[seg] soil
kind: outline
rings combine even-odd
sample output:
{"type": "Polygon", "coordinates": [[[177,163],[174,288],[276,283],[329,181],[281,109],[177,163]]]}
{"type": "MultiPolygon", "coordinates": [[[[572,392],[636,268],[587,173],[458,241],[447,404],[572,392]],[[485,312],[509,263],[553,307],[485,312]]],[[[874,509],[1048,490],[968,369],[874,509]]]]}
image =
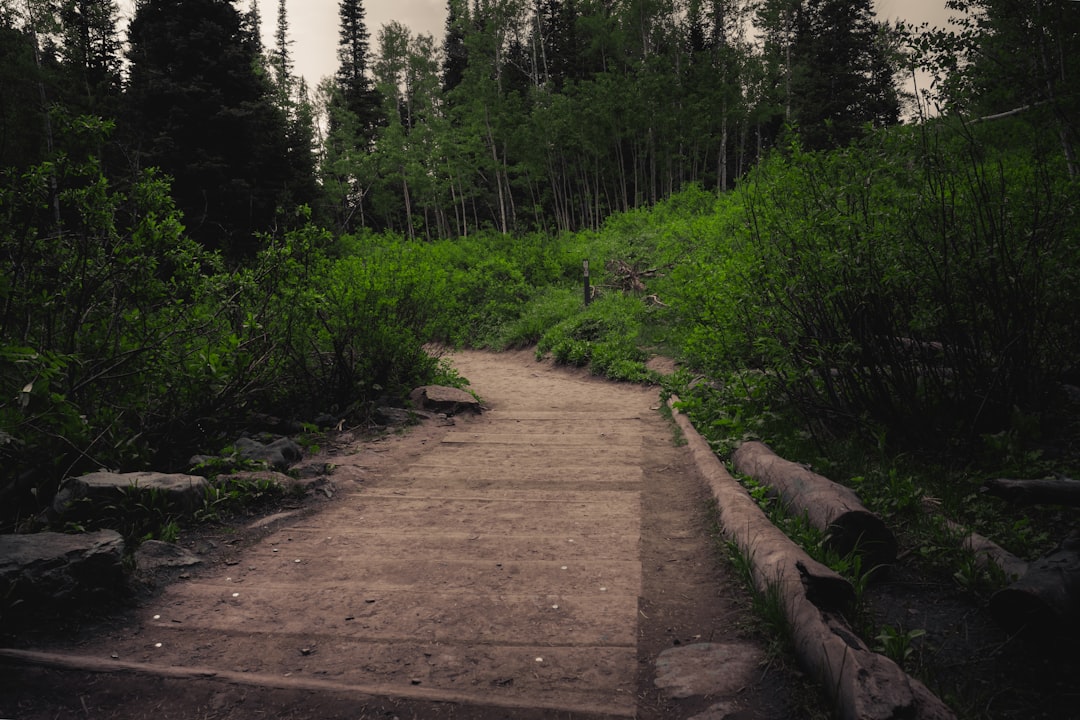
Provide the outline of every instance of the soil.
{"type": "Polygon", "coordinates": [[[756,632],[746,593],[712,540],[706,491],[660,410],[658,389],[609,383],[522,353],[458,353],[453,361],[488,407],[482,415],[429,420],[406,431],[373,438],[360,431],[341,431],[314,460],[334,464],[333,491],[275,508],[269,516],[183,535],[180,543],[204,557],[202,566],[143,577],[127,606],[105,615],[76,614],[21,630],[1,644],[46,654],[44,665],[11,664],[0,675],[0,718],[479,718],[805,718],[821,714],[817,700],[756,632]]]}

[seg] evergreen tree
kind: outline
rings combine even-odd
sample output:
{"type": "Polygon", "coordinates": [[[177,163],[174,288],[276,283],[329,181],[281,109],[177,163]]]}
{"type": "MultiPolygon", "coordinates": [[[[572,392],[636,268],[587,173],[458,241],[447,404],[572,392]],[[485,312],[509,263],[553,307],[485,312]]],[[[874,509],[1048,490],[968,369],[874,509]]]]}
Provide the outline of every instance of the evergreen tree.
{"type": "Polygon", "coordinates": [[[370,144],[381,121],[381,100],[369,76],[369,37],[362,0],[341,0],[339,5],[340,35],[338,51],[339,67],[335,77],[340,92],[339,97],[345,108],[355,116],[360,133],[357,142],[370,144]]]}
{"type": "Polygon", "coordinates": [[[468,53],[465,41],[468,25],[470,21],[469,8],[467,0],[447,0],[447,14],[443,44],[442,86],[444,93],[449,93],[453,90],[462,82],[468,63],[468,53]]]}
{"type": "Polygon", "coordinates": [[[269,64],[273,72],[273,81],[279,108],[288,113],[293,103],[294,67],[290,48],[292,41],[289,35],[289,25],[285,0],[279,0],[275,33],[275,44],[269,58],[269,64]]]}
{"type": "Polygon", "coordinates": [[[806,0],[796,9],[790,68],[790,119],[797,124],[805,145],[812,149],[846,144],[860,135],[867,124],[879,127],[894,124],[899,121],[899,98],[893,80],[893,74],[885,59],[882,26],[875,18],[870,0],[806,0]]]}
{"type": "Polygon", "coordinates": [[[62,67],[71,87],[68,92],[70,100],[86,112],[111,115],[116,111],[115,104],[120,88],[121,43],[117,29],[118,8],[114,0],[64,0],[60,13],[62,24],[62,67]]]}
{"type": "Polygon", "coordinates": [[[173,191],[191,234],[209,247],[224,249],[234,257],[247,256],[255,250],[254,234],[274,227],[279,202],[288,192],[290,177],[287,160],[285,118],[270,100],[270,89],[257,72],[256,42],[242,25],[242,18],[229,0],[147,0],[138,7],[129,29],[130,76],[126,98],[128,121],[138,165],[159,167],[173,177],[173,191]]]}
{"type": "Polygon", "coordinates": [[[919,44],[929,52],[921,60],[937,75],[938,101],[944,111],[960,111],[980,117],[1024,116],[1030,122],[1043,125],[1059,143],[1070,174],[1075,176],[1080,170],[1074,147],[1080,139],[1080,19],[1080,3],[1043,0],[1020,2],[1013,0],[950,0],[945,5],[958,13],[953,19],[959,31],[938,30],[926,33],[919,44]]]}
{"type": "Polygon", "coordinates": [[[41,94],[45,79],[36,55],[37,42],[31,30],[17,25],[15,14],[6,7],[0,17],[0,168],[24,168],[41,161],[46,156],[46,120],[41,94]]]}

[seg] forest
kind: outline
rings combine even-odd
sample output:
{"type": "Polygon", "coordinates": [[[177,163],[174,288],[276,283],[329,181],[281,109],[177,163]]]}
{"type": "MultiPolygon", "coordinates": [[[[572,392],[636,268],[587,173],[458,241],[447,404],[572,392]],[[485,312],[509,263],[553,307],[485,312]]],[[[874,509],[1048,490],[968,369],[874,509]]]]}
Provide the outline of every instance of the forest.
{"type": "Polygon", "coordinates": [[[338,72],[313,83],[296,75],[286,2],[277,3],[274,42],[264,47],[262,7],[225,0],[141,0],[123,27],[113,0],[0,0],[0,527],[33,529],[62,479],[95,468],[182,470],[195,452],[219,452],[256,418],[279,417],[304,428],[367,423],[375,406],[400,399],[417,383],[463,383],[431,347],[525,347],[622,381],[657,382],[643,362],[655,352],[677,358],[685,370],[665,381],[723,457],[747,437],[801,450],[859,484],[875,510],[913,513],[925,491],[965,523],[1004,527],[1017,552],[1035,556],[1060,535],[1061,512],[1004,521],[974,489],[990,472],[1039,477],[1074,474],[1080,400],[1080,204],[1075,147],[1080,129],[1080,3],[1063,0],[948,0],[954,23],[944,29],[880,22],[870,0],[448,0],[445,36],[438,41],[395,22],[369,32],[362,0],[339,1],[338,72]],[[592,303],[581,297],[584,261],[592,263],[592,303]]]}

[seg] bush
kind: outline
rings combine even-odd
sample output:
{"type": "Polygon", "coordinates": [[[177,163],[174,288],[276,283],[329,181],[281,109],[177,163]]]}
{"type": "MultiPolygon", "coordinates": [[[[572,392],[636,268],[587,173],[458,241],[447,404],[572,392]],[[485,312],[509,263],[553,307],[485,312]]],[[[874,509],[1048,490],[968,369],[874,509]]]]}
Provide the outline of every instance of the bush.
{"type": "Polygon", "coordinates": [[[849,428],[889,427],[892,436],[919,442],[958,437],[973,438],[1006,425],[1014,409],[1041,404],[1047,381],[1057,376],[1077,353],[1077,297],[1065,289],[1076,286],[1076,185],[1039,155],[1036,143],[1010,150],[997,148],[942,124],[931,131],[904,129],[874,135],[859,146],[826,153],[805,153],[796,148],[759,166],[740,190],[747,225],[729,259],[707,269],[720,300],[702,290],[698,326],[687,333],[692,355],[708,356],[709,350],[766,371],[806,413],[849,428]]]}
{"type": "Polygon", "coordinates": [[[537,355],[551,354],[557,362],[579,366],[590,365],[594,373],[618,380],[641,381],[650,379],[653,375],[644,367],[647,356],[637,343],[647,309],[640,299],[616,293],[602,295],[581,312],[558,323],[542,336],[537,345],[537,355]]]}

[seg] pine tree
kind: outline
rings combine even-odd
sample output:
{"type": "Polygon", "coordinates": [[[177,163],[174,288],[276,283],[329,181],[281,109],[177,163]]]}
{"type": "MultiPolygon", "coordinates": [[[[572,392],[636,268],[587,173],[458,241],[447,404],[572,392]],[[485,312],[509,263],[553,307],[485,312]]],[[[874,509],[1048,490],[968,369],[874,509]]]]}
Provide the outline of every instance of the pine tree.
{"type": "Polygon", "coordinates": [[[208,247],[225,249],[236,259],[250,254],[256,249],[253,234],[274,227],[278,205],[290,182],[287,157],[285,117],[270,100],[270,88],[257,71],[256,44],[230,0],[147,0],[139,6],[129,28],[129,79],[126,102],[129,113],[125,121],[139,166],[157,166],[173,177],[173,191],[191,234],[208,247]]]}
{"type": "Polygon", "coordinates": [[[47,145],[45,108],[42,101],[42,90],[45,80],[40,63],[36,57],[37,42],[31,29],[17,26],[15,15],[5,7],[0,17],[0,168],[12,167],[23,168],[45,159],[47,145]]]}
{"type": "Polygon", "coordinates": [[[881,41],[882,27],[875,19],[870,0],[807,0],[796,14],[791,73],[791,118],[798,126],[805,145],[814,148],[842,145],[859,136],[867,124],[879,127],[897,123],[899,118],[899,98],[885,60],[881,41]]]}
{"type": "Polygon", "coordinates": [[[469,8],[467,0],[447,0],[447,14],[443,44],[442,86],[444,93],[449,93],[457,87],[463,80],[468,63],[468,53],[465,40],[470,19],[469,8]]]}
{"type": "Polygon", "coordinates": [[[764,39],[764,63],[769,91],[765,102],[771,104],[772,124],[765,132],[770,136],[779,130],[780,122],[797,126],[803,144],[812,149],[846,144],[861,134],[867,125],[882,126],[897,123],[899,116],[899,98],[885,49],[884,26],[876,20],[870,0],[764,0],[757,10],[757,23],[764,39]]]}
{"type": "Polygon", "coordinates": [[[295,83],[294,66],[290,47],[292,43],[289,33],[289,24],[285,0],[279,0],[275,33],[275,45],[269,56],[269,64],[273,72],[273,81],[278,105],[285,113],[290,113],[294,101],[293,87],[295,83]]]}
{"type": "Polygon", "coordinates": [[[112,0],[65,0],[60,10],[62,26],[62,66],[71,86],[69,99],[87,112],[111,115],[117,108],[104,105],[113,105],[120,89],[121,42],[117,31],[118,13],[117,4],[112,0]]]}
{"type": "Polygon", "coordinates": [[[357,141],[370,143],[381,120],[381,100],[369,76],[370,37],[366,25],[362,0],[341,0],[339,5],[340,35],[338,51],[339,67],[335,77],[344,107],[355,116],[361,135],[357,141]]]}

